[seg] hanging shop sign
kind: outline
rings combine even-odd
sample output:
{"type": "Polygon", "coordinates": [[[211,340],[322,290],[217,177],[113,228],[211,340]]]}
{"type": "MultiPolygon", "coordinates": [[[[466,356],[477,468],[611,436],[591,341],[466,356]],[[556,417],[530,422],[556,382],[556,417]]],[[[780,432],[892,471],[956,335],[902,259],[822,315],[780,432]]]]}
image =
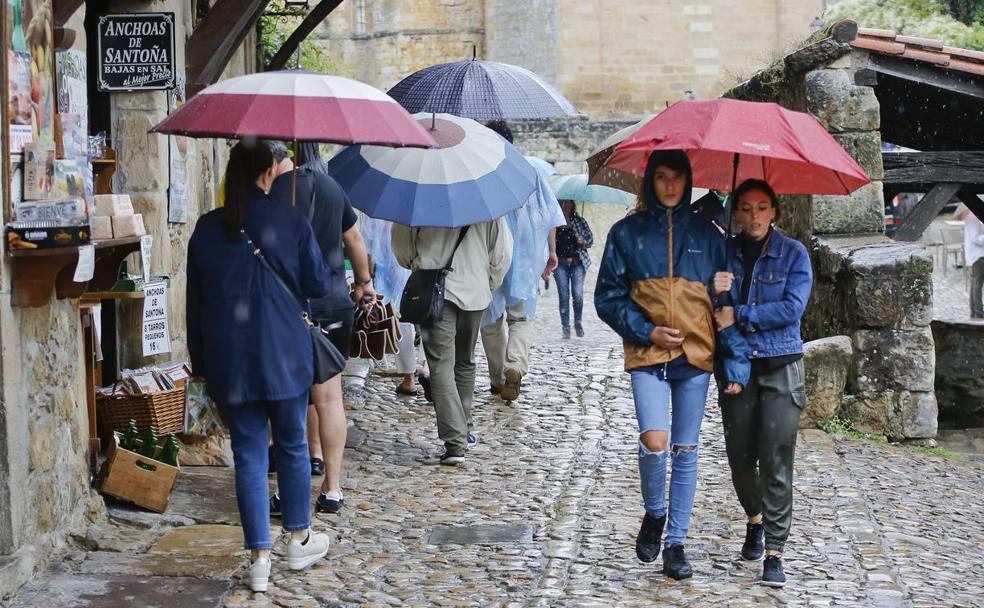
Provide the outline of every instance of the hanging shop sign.
{"type": "Polygon", "coordinates": [[[101,92],[172,89],[175,83],[175,62],[174,58],[175,40],[174,13],[130,13],[100,16],[98,30],[98,87],[101,92]]]}

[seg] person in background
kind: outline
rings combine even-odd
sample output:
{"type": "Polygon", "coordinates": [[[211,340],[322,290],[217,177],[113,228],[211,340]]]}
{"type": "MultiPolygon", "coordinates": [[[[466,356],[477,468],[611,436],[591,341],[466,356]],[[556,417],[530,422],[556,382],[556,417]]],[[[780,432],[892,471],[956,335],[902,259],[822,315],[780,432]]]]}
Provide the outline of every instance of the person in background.
{"type": "Polygon", "coordinates": [[[588,250],[593,244],[593,234],[586,220],[577,213],[575,201],[565,200],[560,202],[567,224],[556,229],[556,248],[558,259],[558,265],[554,272],[555,282],[557,286],[563,339],[570,339],[570,300],[573,299],[574,327],[577,337],[584,337],[582,322],[583,298],[583,286],[586,272],[592,262],[588,250]]]}
{"type": "MultiPolygon", "coordinates": [[[[312,320],[330,333],[329,337],[342,354],[347,356],[350,348],[354,316],[354,304],[375,298],[365,244],[356,224],[356,216],[347,196],[337,182],[325,172],[315,144],[301,144],[298,151],[307,155],[298,157],[302,166],[295,168],[282,142],[269,141],[279,171],[270,193],[279,200],[293,202],[298,210],[311,224],[330,275],[331,290],[324,297],[311,301],[312,320]],[[350,291],[345,274],[345,254],[353,262],[354,282],[350,291]]],[[[316,502],[317,512],[336,513],[343,508],[344,500],[341,488],[341,474],[347,430],[347,424],[342,395],[342,379],[339,375],[325,382],[311,387],[311,404],[308,410],[308,438],[313,475],[324,475],[316,502]]],[[[279,496],[275,493],[270,499],[272,511],[277,512],[279,496]]]]}
{"type": "MultiPolygon", "coordinates": [[[[529,349],[533,331],[532,324],[538,297],[539,277],[552,271],[558,266],[553,237],[554,228],[567,224],[555,196],[544,179],[537,173],[537,188],[523,206],[509,213],[506,217],[513,239],[512,263],[501,286],[492,294],[492,301],[482,321],[481,336],[487,360],[492,394],[499,394],[505,401],[514,401],[519,397],[522,380],[529,370],[529,349]]],[[[504,121],[493,121],[485,125],[513,144],[513,133],[504,121]]]]}
{"type": "Polygon", "coordinates": [[[268,483],[268,427],[272,432],[278,465],[277,480],[281,490],[282,526],[291,535],[286,550],[288,568],[296,570],[309,566],[328,553],[329,537],[311,531],[311,475],[305,431],[308,396],[314,373],[311,336],[301,316],[302,298],[321,298],[331,290],[331,278],[312,230],[304,216],[270,195],[277,170],[271,152],[263,143],[243,141],[232,148],[226,170],[225,205],[200,217],[189,243],[186,276],[188,350],[194,374],[205,379],[209,395],[219,406],[230,432],[235,465],[236,493],[246,547],[251,553],[251,562],[245,578],[253,591],[266,591],[271,568],[270,555],[268,483]],[[296,297],[286,292],[271,271],[261,264],[243,235],[251,239],[296,297]]]}
{"type": "Polygon", "coordinates": [[[962,204],[954,215],[955,219],[964,221],[964,237],[965,265],[969,266],[971,274],[970,294],[970,318],[984,318],[984,303],[982,303],[982,291],[984,291],[984,225],[979,218],[962,204]]]}
{"type": "Polygon", "coordinates": [[[781,558],[792,520],[794,453],[801,412],[806,406],[804,363],[800,325],[812,288],[812,270],[809,255],[803,244],[783,234],[774,224],[779,214],[778,198],[766,181],[750,179],[739,185],[734,194],[734,215],[742,231],[728,243],[728,271],[714,274],[715,293],[730,293],[735,306],[719,313],[721,323],[735,323],[751,347],[751,377],[741,392],[721,390],[720,400],[726,447],[734,488],[747,517],[746,536],[740,555],[746,560],[753,561],[765,557],[761,581],[765,585],[781,587],[786,581],[781,558]]]}

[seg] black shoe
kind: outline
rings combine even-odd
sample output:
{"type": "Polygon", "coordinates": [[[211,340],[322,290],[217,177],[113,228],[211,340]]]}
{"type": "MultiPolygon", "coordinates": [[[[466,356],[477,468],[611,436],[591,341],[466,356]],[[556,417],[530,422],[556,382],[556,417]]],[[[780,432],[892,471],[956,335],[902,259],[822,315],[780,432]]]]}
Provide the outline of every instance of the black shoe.
{"type": "Polygon", "coordinates": [[[269,502],[270,504],[270,514],[273,515],[278,516],[281,514],[281,510],[280,499],[278,493],[274,493],[270,498],[269,502]]]}
{"type": "Polygon", "coordinates": [[[431,379],[429,375],[418,373],[417,379],[418,383],[424,391],[424,395],[426,400],[433,403],[434,400],[432,394],[431,379]]]}
{"type": "Polygon", "coordinates": [[[454,466],[463,462],[465,458],[465,454],[463,450],[447,448],[440,458],[440,464],[445,465],[454,466]]]}
{"type": "Polygon", "coordinates": [[[746,525],[746,537],[741,550],[741,555],[744,560],[751,561],[757,561],[763,557],[765,551],[764,536],[764,529],[762,524],[752,524],[750,523],[746,525]]]}
{"type": "Polygon", "coordinates": [[[419,394],[416,388],[412,389],[406,389],[402,384],[398,384],[395,390],[398,395],[415,397],[419,394]]]}
{"type": "Polygon", "coordinates": [[[476,445],[479,441],[479,440],[476,434],[469,432],[466,436],[466,441],[469,447],[476,445]]]}
{"type": "Polygon", "coordinates": [[[655,561],[659,555],[661,547],[661,537],[666,519],[665,515],[658,518],[652,516],[647,513],[644,517],[641,527],[636,540],[636,553],[639,560],[645,563],[649,563],[655,561]]]}
{"type": "Polygon", "coordinates": [[[501,388],[494,385],[490,386],[490,393],[494,395],[502,394],[501,393],[501,388]]]}
{"type": "Polygon", "coordinates": [[[316,511],[320,513],[325,513],[334,514],[340,512],[342,509],[345,501],[341,498],[336,500],[328,497],[326,493],[320,493],[316,501],[316,511]]]}
{"type": "Polygon", "coordinates": [[[680,580],[692,577],[693,571],[686,557],[683,545],[674,545],[666,548],[663,554],[663,573],[676,580],[680,580]]]}
{"type": "Polygon", "coordinates": [[[580,324],[576,324],[575,326],[575,330],[576,336],[580,338],[584,337],[585,333],[582,326],[580,324]]]}
{"type": "Polygon", "coordinates": [[[323,476],[325,472],[325,465],[324,461],[320,458],[311,458],[311,476],[323,476]]]}
{"type": "Polygon", "coordinates": [[[777,555],[769,555],[765,557],[762,578],[762,584],[773,587],[782,587],[787,583],[782,564],[781,556],[777,555]]]}

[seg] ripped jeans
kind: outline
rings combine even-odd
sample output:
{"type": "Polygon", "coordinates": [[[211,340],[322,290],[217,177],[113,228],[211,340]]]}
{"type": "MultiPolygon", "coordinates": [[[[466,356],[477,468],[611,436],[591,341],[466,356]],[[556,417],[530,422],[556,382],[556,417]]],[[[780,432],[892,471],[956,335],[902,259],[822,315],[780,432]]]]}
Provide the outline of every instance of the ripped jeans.
{"type": "Polygon", "coordinates": [[[696,490],[698,453],[698,442],[710,377],[709,372],[685,379],[663,379],[662,366],[631,371],[631,382],[640,435],[639,450],[639,465],[644,506],[647,513],[655,517],[661,517],[668,514],[665,532],[665,546],[683,545],[687,534],[696,490]],[[668,450],[652,452],[641,442],[641,434],[651,430],[669,431],[668,450]],[[666,480],[667,458],[672,451],[672,465],[668,510],[666,496],[666,480]]]}

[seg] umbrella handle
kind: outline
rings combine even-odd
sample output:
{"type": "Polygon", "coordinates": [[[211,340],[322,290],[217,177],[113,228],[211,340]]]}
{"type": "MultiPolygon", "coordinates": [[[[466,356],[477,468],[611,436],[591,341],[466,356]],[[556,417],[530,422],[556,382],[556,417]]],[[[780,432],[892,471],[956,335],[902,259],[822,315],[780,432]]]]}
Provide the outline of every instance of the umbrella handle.
{"type": "Polygon", "coordinates": [[[737,174],[739,166],[740,154],[738,153],[734,153],[733,164],[733,174],[730,195],[727,202],[728,209],[727,218],[726,233],[727,239],[730,239],[732,235],[732,221],[735,201],[734,200],[734,192],[736,188],[737,174]]]}

